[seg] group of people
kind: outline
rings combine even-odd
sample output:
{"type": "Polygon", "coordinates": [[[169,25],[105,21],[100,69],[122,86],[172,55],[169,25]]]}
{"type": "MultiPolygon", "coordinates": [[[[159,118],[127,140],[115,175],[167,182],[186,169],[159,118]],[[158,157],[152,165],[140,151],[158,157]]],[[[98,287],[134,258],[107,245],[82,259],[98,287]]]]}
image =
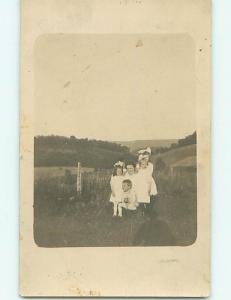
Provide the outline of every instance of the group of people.
{"type": "Polygon", "coordinates": [[[113,204],[113,216],[122,217],[124,212],[134,214],[139,207],[143,215],[151,211],[154,199],[157,194],[157,190],[155,182],[152,175],[153,173],[153,164],[150,162],[151,150],[148,146],[148,148],[138,151],[138,162],[132,161],[127,162],[119,161],[114,164],[114,170],[111,179],[110,183],[111,187],[111,195],[110,200],[113,204]]]}

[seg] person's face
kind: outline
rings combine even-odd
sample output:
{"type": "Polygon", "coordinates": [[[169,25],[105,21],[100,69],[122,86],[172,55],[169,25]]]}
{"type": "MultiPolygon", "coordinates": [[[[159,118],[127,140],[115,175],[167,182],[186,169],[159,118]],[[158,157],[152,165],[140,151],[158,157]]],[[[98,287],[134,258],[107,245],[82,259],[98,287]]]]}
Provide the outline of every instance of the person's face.
{"type": "Polygon", "coordinates": [[[127,171],[129,175],[133,175],[135,170],[133,165],[127,165],[127,171]]]}
{"type": "Polygon", "coordinates": [[[122,183],[122,188],[124,192],[127,192],[130,188],[130,186],[126,183],[122,183]]]}
{"type": "Polygon", "coordinates": [[[122,174],[122,168],[117,168],[116,172],[117,176],[121,176],[122,174]]]}
{"type": "Polygon", "coordinates": [[[143,158],[140,162],[140,167],[142,168],[146,168],[147,166],[148,161],[144,158],[144,160],[143,158]]]}

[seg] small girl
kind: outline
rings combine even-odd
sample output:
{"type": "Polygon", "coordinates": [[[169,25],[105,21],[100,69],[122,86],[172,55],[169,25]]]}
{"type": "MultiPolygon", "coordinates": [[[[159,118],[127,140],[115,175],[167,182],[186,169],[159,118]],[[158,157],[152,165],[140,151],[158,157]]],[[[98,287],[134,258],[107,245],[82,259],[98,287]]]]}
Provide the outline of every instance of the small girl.
{"type": "Polygon", "coordinates": [[[114,164],[114,168],[113,175],[112,175],[110,183],[111,187],[111,192],[112,190],[111,196],[109,201],[113,203],[113,216],[117,216],[117,211],[119,217],[122,217],[122,209],[119,205],[122,201],[122,191],[123,193],[122,186],[122,182],[124,178],[123,173],[123,163],[119,161],[120,162],[118,162],[114,164]]]}
{"type": "Polygon", "coordinates": [[[126,165],[126,172],[124,177],[126,178],[124,179],[128,179],[131,180],[132,184],[132,188],[135,192],[136,188],[136,183],[137,179],[136,181],[137,176],[136,169],[136,163],[134,162],[127,162],[126,165]]]}

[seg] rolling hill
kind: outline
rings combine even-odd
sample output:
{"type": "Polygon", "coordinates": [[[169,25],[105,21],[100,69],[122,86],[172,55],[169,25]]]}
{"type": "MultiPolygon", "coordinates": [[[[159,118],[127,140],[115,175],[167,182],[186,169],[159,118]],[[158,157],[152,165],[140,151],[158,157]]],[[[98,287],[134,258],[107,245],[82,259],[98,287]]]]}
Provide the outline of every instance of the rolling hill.
{"type": "Polygon", "coordinates": [[[135,158],[135,156],[131,154],[128,148],[115,143],[104,141],[97,140],[79,139],[73,136],[72,137],[52,136],[36,136],[34,139],[34,163],[35,167],[44,167],[67,166],[76,166],[77,162],[81,162],[83,167],[100,168],[111,168],[116,161],[124,159],[125,160],[131,160],[135,158]]]}
{"type": "Polygon", "coordinates": [[[191,157],[196,156],[196,144],[192,144],[194,145],[189,145],[173,149],[161,154],[153,155],[152,154],[151,160],[154,164],[158,158],[161,158],[166,164],[170,166],[170,165],[174,164],[178,161],[182,160],[188,157],[191,157]]]}
{"type": "Polygon", "coordinates": [[[160,139],[158,140],[143,140],[125,141],[115,141],[115,143],[125,146],[129,148],[131,152],[135,152],[140,149],[148,147],[155,148],[164,147],[168,147],[172,145],[170,144],[177,143],[178,140],[176,139],[160,139]]]}

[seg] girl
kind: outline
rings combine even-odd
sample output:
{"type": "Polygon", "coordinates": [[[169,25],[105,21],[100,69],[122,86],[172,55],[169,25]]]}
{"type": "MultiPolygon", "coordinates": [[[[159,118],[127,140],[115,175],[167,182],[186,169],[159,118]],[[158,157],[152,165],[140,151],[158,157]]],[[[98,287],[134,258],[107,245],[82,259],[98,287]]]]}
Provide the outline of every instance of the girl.
{"type": "Polygon", "coordinates": [[[136,189],[137,174],[136,171],[136,163],[132,162],[127,162],[126,167],[125,179],[127,179],[131,180],[134,192],[136,189]]]}
{"type": "Polygon", "coordinates": [[[148,161],[146,155],[141,154],[139,157],[139,170],[137,176],[136,192],[138,201],[142,209],[142,213],[144,214],[148,206],[150,206],[150,196],[152,195],[156,195],[157,193],[156,185],[153,178],[149,168],[148,165],[148,161]]]}
{"type": "Polygon", "coordinates": [[[117,211],[119,217],[122,217],[122,209],[120,205],[119,205],[122,201],[122,182],[124,178],[123,173],[123,163],[119,161],[120,162],[118,162],[114,164],[114,168],[113,175],[112,175],[110,183],[111,187],[111,192],[112,190],[111,196],[109,201],[113,203],[113,216],[117,216],[117,211]]]}
{"type": "MultiPolygon", "coordinates": [[[[149,171],[152,177],[153,171],[153,165],[150,161],[151,152],[151,148],[150,147],[146,147],[148,148],[140,150],[138,152],[138,157],[142,157],[146,159],[147,161],[147,171],[149,171]]],[[[139,163],[137,166],[139,170],[139,163]]],[[[139,158],[138,159],[139,161],[139,158]]]]}

